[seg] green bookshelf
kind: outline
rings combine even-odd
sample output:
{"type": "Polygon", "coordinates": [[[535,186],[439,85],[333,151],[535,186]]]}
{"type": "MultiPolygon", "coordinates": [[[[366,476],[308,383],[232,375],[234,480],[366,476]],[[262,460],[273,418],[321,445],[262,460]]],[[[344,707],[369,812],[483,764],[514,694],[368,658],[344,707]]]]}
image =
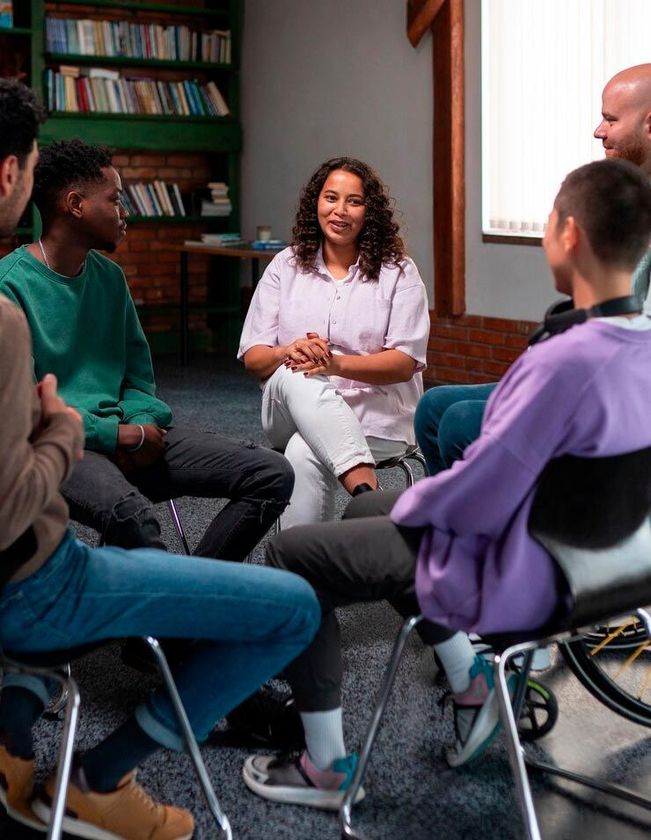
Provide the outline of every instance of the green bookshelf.
{"type": "MultiPolygon", "coordinates": [[[[44,145],[59,140],[81,137],[88,142],[107,144],[119,153],[201,153],[207,155],[213,178],[228,182],[233,211],[227,219],[193,215],[182,217],[146,217],[134,215],[129,218],[129,226],[170,225],[170,232],[185,225],[205,225],[206,230],[240,231],[240,159],[242,147],[242,130],[240,120],[240,58],[244,0],[198,0],[187,6],[172,2],[153,3],[136,0],[25,0],[14,4],[14,27],[0,31],[26,51],[24,66],[27,83],[39,91],[43,102],[48,104],[44,81],[46,67],[56,69],[61,64],[77,66],[133,69],[135,75],[164,80],[199,79],[203,81],[215,80],[231,111],[227,117],[178,116],[142,114],[51,112],[41,129],[40,142],[44,145]],[[95,56],[48,52],[45,29],[47,16],[78,19],[123,19],[133,23],[160,23],[166,26],[176,20],[194,30],[229,29],[231,33],[231,62],[227,64],[199,61],[174,61],[116,56],[95,56]]],[[[226,304],[210,299],[194,308],[204,309],[210,319],[223,318],[228,335],[234,334],[234,326],[239,320],[239,307],[233,303],[226,304]]],[[[30,241],[40,228],[38,214],[33,210],[31,226],[27,216],[18,232],[20,241],[30,241]]],[[[139,305],[141,313],[174,312],[175,303],[139,305]]],[[[234,298],[240,278],[228,268],[224,279],[234,298]]],[[[168,332],[165,339],[166,344],[175,337],[168,332]]],[[[200,346],[203,340],[199,334],[196,339],[200,346]]]]}

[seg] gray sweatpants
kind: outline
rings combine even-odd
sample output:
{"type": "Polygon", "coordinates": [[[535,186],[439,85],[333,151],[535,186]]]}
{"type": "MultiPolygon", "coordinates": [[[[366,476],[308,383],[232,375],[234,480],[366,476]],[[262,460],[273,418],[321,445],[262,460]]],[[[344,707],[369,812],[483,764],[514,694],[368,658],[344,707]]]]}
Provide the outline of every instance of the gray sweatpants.
{"type": "MultiPolygon", "coordinates": [[[[339,625],[334,608],[360,602],[386,600],[404,617],[420,613],[415,593],[415,574],[417,554],[424,529],[399,527],[387,516],[400,494],[395,491],[363,493],[351,501],[342,520],[294,527],[271,540],[266,553],[266,564],[299,574],[313,586],[320,601],[322,613],[321,625],[312,643],[285,671],[300,711],[327,711],[341,706],[342,663],[339,625]]],[[[452,637],[456,632],[429,622],[420,622],[419,632],[426,644],[436,644],[452,637]]]]}

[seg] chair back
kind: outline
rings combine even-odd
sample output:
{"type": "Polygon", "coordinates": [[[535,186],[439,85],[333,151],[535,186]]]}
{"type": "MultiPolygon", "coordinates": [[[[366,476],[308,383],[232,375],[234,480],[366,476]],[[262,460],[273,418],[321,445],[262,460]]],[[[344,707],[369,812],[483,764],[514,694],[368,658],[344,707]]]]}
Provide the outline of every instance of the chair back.
{"type": "Polygon", "coordinates": [[[607,617],[627,612],[651,602],[651,447],[620,455],[597,458],[586,458],[568,455],[551,461],[541,475],[529,519],[529,529],[533,537],[542,544],[553,558],[566,585],[572,604],[562,623],[575,627],[601,622],[607,617]]]}

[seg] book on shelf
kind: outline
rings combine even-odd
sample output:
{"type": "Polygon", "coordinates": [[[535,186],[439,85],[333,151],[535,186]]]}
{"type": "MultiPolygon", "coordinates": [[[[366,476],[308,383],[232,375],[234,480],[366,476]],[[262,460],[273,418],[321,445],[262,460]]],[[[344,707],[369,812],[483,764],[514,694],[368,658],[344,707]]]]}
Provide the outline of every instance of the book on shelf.
{"type": "Polygon", "coordinates": [[[123,193],[123,202],[130,214],[148,217],[167,217],[186,216],[186,212],[177,183],[169,184],[158,180],[147,183],[140,182],[124,184],[123,193]]]}
{"type": "Polygon", "coordinates": [[[219,117],[229,113],[227,106],[216,109],[214,92],[218,90],[214,82],[202,84],[196,80],[170,81],[124,77],[120,71],[97,67],[80,67],[62,64],[57,72],[49,68],[44,72],[49,111],[146,114],[176,116],[219,117]]]}
{"type": "MultiPolygon", "coordinates": [[[[231,33],[227,30],[209,30],[200,32],[183,25],[165,25],[146,23],[134,23],[124,20],[93,20],[47,16],[46,21],[46,43],[48,52],[58,54],[87,55],[173,61],[192,61],[210,63],[229,64],[231,60],[231,33]]],[[[0,3],[0,12],[5,5],[11,7],[11,3],[0,3]]]]}
{"type": "Polygon", "coordinates": [[[276,239],[271,239],[267,240],[254,240],[250,243],[252,250],[269,251],[275,251],[285,249],[288,243],[282,240],[276,239]]]}
{"type": "Polygon", "coordinates": [[[0,2],[0,28],[13,28],[13,2],[0,2]]]}
{"type": "Polygon", "coordinates": [[[214,106],[217,116],[226,116],[231,112],[224,98],[214,81],[210,80],[207,84],[203,86],[202,90],[205,90],[210,100],[214,106]]]}

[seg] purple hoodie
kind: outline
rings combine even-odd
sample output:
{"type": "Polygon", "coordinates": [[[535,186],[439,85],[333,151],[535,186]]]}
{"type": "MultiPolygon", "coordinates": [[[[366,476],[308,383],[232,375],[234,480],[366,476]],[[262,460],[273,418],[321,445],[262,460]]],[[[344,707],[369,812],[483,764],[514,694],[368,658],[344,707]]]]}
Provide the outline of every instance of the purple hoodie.
{"type": "Polygon", "coordinates": [[[390,514],[393,521],[404,526],[429,526],[420,546],[416,576],[417,595],[424,614],[434,621],[465,631],[488,632],[529,629],[540,626],[551,616],[557,601],[553,560],[528,534],[527,523],[538,477],[549,460],[567,453],[587,457],[612,455],[651,446],[651,331],[628,330],[611,322],[591,320],[532,348],[514,363],[490,397],[479,438],[465,450],[464,458],[439,475],[422,480],[402,495],[390,514]]]}

